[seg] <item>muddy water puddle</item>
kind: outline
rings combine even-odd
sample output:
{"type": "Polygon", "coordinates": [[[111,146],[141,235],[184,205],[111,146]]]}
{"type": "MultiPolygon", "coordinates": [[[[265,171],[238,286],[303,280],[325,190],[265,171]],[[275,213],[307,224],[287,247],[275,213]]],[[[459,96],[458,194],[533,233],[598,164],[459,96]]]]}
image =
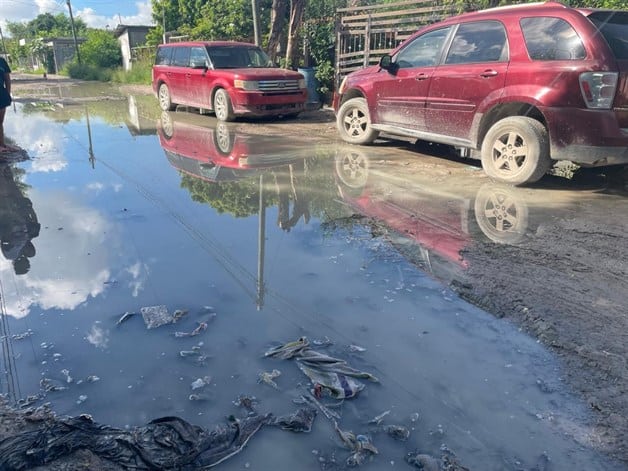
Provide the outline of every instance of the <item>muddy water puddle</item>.
{"type": "MultiPolygon", "coordinates": [[[[486,188],[484,228],[474,217],[474,195],[485,183],[470,169],[471,187],[453,196],[442,188],[424,194],[387,177],[381,154],[373,155],[310,138],[302,142],[246,132],[246,124],[228,125],[187,113],[129,112],[129,100],[89,104],[89,127],[84,105],[54,111],[31,109],[20,103],[7,117],[6,134],[29,153],[30,160],[3,166],[5,232],[0,270],[4,318],[5,373],[0,384],[9,401],[50,402],[55,412],[65,415],[91,414],[96,421],[123,428],[140,426],[157,417],[177,416],[209,429],[230,415],[244,414],[233,402],[242,394],[255,397],[258,411],[285,414],[296,410],[295,401],[313,387],[294,361],[263,357],[268,348],[306,336],[313,348],[375,375],[380,383],[363,380],[365,389],[336,409],[340,427],[369,437],[380,452],[363,469],[410,469],[403,457],[417,451],[439,457],[447,448],[470,470],[586,469],[601,470],[622,469],[589,449],[596,437],[586,407],[572,396],[561,380],[560,364],[537,341],[459,298],[445,285],[465,271],[464,250],[477,235],[507,243],[525,235],[521,211],[503,203],[512,196],[499,187],[486,188]],[[152,329],[142,308],[161,306],[179,320],[152,329]],[[395,440],[384,431],[384,425],[400,425],[411,431],[408,441],[395,440]],[[274,387],[259,376],[274,371],[274,387]],[[388,411],[378,426],[368,421],[388,411]]],[[[244,451],[223,465],[227,469],[332,469],[332,461],[342,467],[351,453],[343,447],[331,421],[320,412],[310,434],[293,434],[273,429],[258,432],[244,451]]]]}

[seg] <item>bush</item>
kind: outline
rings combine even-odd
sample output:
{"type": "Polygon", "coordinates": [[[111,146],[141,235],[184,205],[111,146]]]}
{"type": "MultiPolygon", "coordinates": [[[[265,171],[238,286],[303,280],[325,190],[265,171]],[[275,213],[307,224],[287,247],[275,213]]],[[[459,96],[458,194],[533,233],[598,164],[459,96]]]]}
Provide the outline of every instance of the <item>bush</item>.
{"type": "Polygon", "coordinates": [[[111,81],[112,71],[109,69],[105,69],[95,66],[87,64],[80,64],[73,62],[66,66],[62,72],[63,74],[76,79],[100,81],[111,81]]]}
{"type": "Polygon", "coordinates": [[[127,71],[122,68],[118,68],[113,71],[111,79],[113,82],[135,84],[150,84],[152,79],[151,71],[152,69],[152,62],[142,61],[136,61],[138,62],[133,62],[132,69],[127,71]]]}

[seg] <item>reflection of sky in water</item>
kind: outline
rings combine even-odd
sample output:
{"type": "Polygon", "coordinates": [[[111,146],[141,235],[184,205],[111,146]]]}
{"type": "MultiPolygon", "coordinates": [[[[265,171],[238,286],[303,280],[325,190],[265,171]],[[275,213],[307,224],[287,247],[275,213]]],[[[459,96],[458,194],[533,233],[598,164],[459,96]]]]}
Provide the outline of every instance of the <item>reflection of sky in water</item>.
{"type": "Polygon", "coordinates": [[[20,113],[14,113],[10,107],[4,120],[5,136],[27,151],[32,160],[31,165],[33,172],[56,172],[62,170],[67,164],[67,160],[64,155],[65,141],[63,130],[42,115],[37,113],[27,115],[20,113]]]}
{"type": "MultiPolygon", "coordinates": [[[[14,278],[14,282],[4,287],[19,296],[9,296],[5,301],[9,314],[19,317],[29,314],[33,304],[37,304],[43,309],[73,309],[86,300],[103,292],[110,274],[107,264],[107,247],[104,243],[105,235],[112,236],[111,224],[107,222],[100,212],[86,206],[72,194],[59,192],[43,194],[35,190],[28,193],[41,225],[40,235],[32,241],[38,252],[31,260],[31,267],[28,273],[14,278]]],[[[12,276],[13,268],[9,261],[1,260],[0,267],[3,277],[12,276]]]]}

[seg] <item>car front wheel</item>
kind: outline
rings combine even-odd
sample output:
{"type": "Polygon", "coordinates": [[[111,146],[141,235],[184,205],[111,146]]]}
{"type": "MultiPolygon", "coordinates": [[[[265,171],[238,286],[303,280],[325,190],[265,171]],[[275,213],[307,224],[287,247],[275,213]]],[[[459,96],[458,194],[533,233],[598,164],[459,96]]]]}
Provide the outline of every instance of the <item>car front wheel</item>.
{"type": "Polygon", "coordinates": [[[337,115],[337,127],[341,137],[345,141],[354,144],[367,144],[371,143],[378,137],[379,133],[372,128],[367,103],[364,98],[352,98],[345,102],[340,108],[337,115]]]}
{"type": "Polygon", "coordinates": [[[215,92],[213,103],[214,112],[216,116],[216,118],[222,121],[233,121],[235,117],[230,97],[226,90],[220,89],[215,92]]]}
{"type": "Polygon", "coordinates": [[[483,141],[481,151],[481,160],[483,169],[488,176],[496,180],[517,185],[536,182],[549,170],[551,164],[548,133],[544,125],[538,121],[528,117],[520,116],[512,116],[499,121],[490,128],[483,141]]]}
{"type": "Polygon", "coordinates": [[[158,99],[160,107],[163,111],[171,111],[175,109],[176,105],[172,103],[170,94],[168,86],[164,82],[159,86],[158,93],[158,99]]]}

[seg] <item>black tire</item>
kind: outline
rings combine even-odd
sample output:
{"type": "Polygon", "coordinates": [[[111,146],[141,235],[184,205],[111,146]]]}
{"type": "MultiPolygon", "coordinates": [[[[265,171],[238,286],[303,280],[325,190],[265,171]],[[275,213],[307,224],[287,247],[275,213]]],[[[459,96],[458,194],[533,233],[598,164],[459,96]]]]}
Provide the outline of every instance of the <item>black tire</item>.
{"type": "Polygon", "coordinates": [[[496,243],[513,245],[520,242],[526,237],[529,215],[528,206],[521,189],[507,185],[490,183],[483,185],[476,194],[474,205],[475,218],[480,229],[487,238],[496,243]]]}
{"type": "Polygon", "coordinates": [[[364,98],[353,98],[345,102],[340,108],[337,115],[337,128],[342,139],[347,142],[354,144],[368,144],[373,142],[379,136],[379,132],[372,128],[367,102],[364,98]]]}
{"type": "Polygon", "coordinates": [[[176,108],[176,104],[172,103],[170,94],[168,86],[164,82],[159,86],[158,93],[158,99],[160,108],[164,111],[171,111],[176,108]]]}
{"type": "Polygon", "coordinates": [[[503,182],[518,185],[536,182],[548,171],[551,166],[548,132],[543,124],[531,118],[522,116],[512,116],[499,121],[490,128],[482,142],[481,157],[482,166],[486,174],[493,179],[503,182]]]}
{"type": "Polygon", "coordinates": [[[228,122],[235,120],[235,115],[233,109],[231,100],[228,93],[225,89],[219,89],[214,93],[213,106],[213,110],[217,119],[228,122]]]}

